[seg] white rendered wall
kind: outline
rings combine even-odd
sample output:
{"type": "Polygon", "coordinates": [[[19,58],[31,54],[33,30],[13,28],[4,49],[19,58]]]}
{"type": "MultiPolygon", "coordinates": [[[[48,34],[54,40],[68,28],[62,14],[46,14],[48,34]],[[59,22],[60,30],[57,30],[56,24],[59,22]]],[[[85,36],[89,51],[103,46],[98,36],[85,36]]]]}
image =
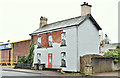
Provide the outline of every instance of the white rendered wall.
{"type": "Polygon", "coordinates": [[[78,71],[80,71],[80,56],[82,56],[88,54],[99,54],[99,31],[97,29],[92,23],[90,19],[88,19],[84,21],[78,28],[78,44],[79,42],[78,47],[78,71]]]}
{"type": "Polygon", "coordinates": [[[48,53],[52,53],[52,57],[53,55],[52,60],[52,68],[62,68],[64,72],[65,71],[77,71],[77,66],[76,68],[77,64],[77,57],[76,52],[77,54],[77,50],[76,45],[77,47],[76,42],[77,38],[76,35],[77,37],[76,32],[76,28],[75,27],[69,28],[68,28],[62,31],[65,32],[66,32],[66,40],[67,46],[60,47],[60,44],[58,43],[53,43],[53,47],[49,48],[41,48],[37,49],[37,45],[35,45],[34,56],[34,63],[37,63],[37,53],[41,53],[41,63],[45,63],[46,65],[46,69],[48,66],[48,53]],[[66,52],[66,67],[60,67],[61,65],[61,52],[66,52]]]}
{"type": "Polygon", "coordinates": [[[52,58],[52,68],[62,68],[63,71],[80,71],[80,56],[82,56],[88,54],[99,54],[99,31],[97,29],[88,18],[87,20],[82,23],[78,28],[78,43],[77,41],[77,32],[76,27],[68,28],[63,30],[65,33],[66,31],[66,36],[67,46],[62,47],[61,48],[59,43],[53,43],[53,47],[51,48],[41,48],[37,49],[37,46],[35,46],[34,55],[35,56],[34,59],[34,63],[37,63],[37,53],[41,53],[41,63],[45,63],[46,65],[46,69],[48,66],[48,53],[52,53],[53,57],[52,58]],[[66,67],[60,67],[61,65],[61,52],[66,52],[66,67]],[[78,44],[78,49],[77,48],[77,42],[78,44]],[[78,52],[77,54],[77,49],[78,51],[78,52]]]}

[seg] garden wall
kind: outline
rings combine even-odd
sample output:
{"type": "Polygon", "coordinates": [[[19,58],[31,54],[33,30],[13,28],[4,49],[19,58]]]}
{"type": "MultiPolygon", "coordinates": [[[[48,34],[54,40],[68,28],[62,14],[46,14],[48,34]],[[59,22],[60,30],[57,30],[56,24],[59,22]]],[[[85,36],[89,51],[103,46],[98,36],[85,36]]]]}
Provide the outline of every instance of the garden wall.
{"type": "Polygon", "coordinates": [[[92,61],[93,73],[95,73],[108,72],[113,71],[114,63],[112,58],[100,57],[94,57],[91,59],[92,61]]]}

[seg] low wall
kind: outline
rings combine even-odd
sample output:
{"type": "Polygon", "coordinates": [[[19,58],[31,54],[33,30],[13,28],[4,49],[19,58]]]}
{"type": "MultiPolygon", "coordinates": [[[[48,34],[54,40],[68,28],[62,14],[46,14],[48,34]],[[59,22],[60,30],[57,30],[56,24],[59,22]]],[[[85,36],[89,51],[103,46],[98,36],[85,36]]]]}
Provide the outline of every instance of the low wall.
{"type": "Polygon", "coordinates": [[[15,68],[27,69],[31,69],[31,65],[29,64],[17,64],[16,63],[15,68]]]}
{"type": "Polygon", "coordinates": [[[90,60],[92,61],[93,73],[97,73],[106,72],[114,71],[113,70],[114,63],[112,58],[100,57],[94,57],[90,60]]]}
{"type": "Polygon", "coordinates": [[[87,55],[81,56],[80,59],[80,72],[84,73],[88,73],[86,74],[91,73],[92,73],[92,65],[91,58],[96,57],[102,57],[102,56],[94,54],[89,54],[87,55]]]}

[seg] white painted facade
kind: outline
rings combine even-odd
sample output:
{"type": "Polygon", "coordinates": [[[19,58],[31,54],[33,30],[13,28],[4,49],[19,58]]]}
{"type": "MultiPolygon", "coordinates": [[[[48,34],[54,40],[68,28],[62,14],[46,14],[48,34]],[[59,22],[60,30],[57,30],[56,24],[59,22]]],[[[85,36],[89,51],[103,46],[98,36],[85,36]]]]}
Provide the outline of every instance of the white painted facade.
{"type": "Polygon", "coordinates": [[[80,71],[80,62],[79,64],[80,60],[80,56],[81,56],[88,54],[99,54],[99,33],[98,29],[95,27],[96,26],[92,24],[94,23],[90,22],[92,21],[88,19],[78,27],[78,71],[80,71]]]}
{"type": "Polygon", "coordinates": [[[66,46],[60,47],[61,44],[57,43],[53,43],[53,47],[47,48],[37,48],[37,45],[35,45],[34,54],[34,63],[37,63],[37,53],[40,53],[41,55],[41,63],[44,63],[46,68],[48,68],[48,53],[52,53],[52,68],[60,68],[64,71],[73,71],[75,72],[80,71],[80,56],[82,56],[88,54],[99,54],[99,31],[96,27],[95,24],[94,26],[90,19],[86,19],[83,23],[78,26],[69,27],[69,28],[62,29],[65,33],[66,31],[66,46]],[[66,52],[66,67],[60,67],[61,65],[61,52],[66,52]]]}

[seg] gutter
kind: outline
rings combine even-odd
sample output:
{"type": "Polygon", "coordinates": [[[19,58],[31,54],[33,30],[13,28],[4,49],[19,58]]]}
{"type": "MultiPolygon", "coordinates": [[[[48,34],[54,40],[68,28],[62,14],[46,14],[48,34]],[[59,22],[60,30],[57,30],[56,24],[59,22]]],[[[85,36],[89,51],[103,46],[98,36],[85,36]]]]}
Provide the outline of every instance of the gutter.
{"type": "Polygon", "coordinates": [[[31,36],[35,34],[42,33],[46,33],[47,32],[60,30],[67,28],[74,27],[78,25],[79,24],[75,24],[75,25],[68,26],[59,28],[48,30],[43,31],[39,32],[37,32],[29,34],[31,36]]]}

